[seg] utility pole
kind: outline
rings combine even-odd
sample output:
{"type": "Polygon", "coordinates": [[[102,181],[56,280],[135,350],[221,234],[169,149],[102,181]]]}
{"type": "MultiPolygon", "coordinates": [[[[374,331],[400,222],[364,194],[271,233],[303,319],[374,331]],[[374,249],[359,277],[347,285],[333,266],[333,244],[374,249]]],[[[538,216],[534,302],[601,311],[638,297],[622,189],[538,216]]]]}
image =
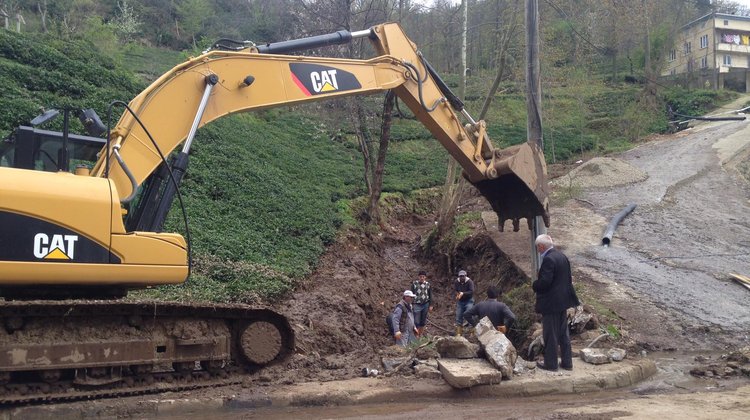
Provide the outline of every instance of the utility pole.
{"type": "MultiPolygon", "coordinates": [[[[541,93],[539,51],[538,10],[538,0],[526,0],[525,14],[526,26],[526,77],[527,93],[526,97],[527,113],[527,140],[534,142],[543,150],[542,126],[541,117],[541,93]]],[[[541,264],[534,242],[537,236],[547,232],[541,217],[537,216],[532,220],[531,241],[532,273],[531,274],[532,280],[536,280],[538,270],[541,264]]]]}
{"type": "Polygon", "coordinates": [[[460,70],[461,76],[459,90],[459,96],[461,100],[465,100],[467,57],[467,42],[468,20],[468,0],[462,0],[461,6],[462,10],[462,35],[461,58],[461,63],[460,70]]]}

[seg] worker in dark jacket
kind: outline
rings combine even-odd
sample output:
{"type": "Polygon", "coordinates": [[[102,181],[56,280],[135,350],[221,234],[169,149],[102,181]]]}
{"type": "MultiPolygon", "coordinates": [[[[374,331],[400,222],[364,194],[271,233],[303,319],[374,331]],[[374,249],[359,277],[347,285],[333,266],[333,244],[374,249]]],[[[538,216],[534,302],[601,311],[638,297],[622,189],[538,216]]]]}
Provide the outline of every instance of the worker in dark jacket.
{"type": "Polygon", "coordinates": [[[542,234],[535,239],[535,244],[542,261],[537,280],[531,285],[536,294],[536,312],[542,314],[543,337],[544,343],[544,363],[536,363],[539,368],[547,370],[556,371],[558,367],[558,346],[561,360],[559,366],[567,370],[572,370],[572,352],[567,317],[567,309],[581,305],[572,284],[572,277],[570,263],[567,257],[561,252],[555,248],[552,238],[548,235],[542,234]]]}
{"type": "Polygon", "coordinates": [[[473,306],[464,313],[464,319],[474,327],[485,317],[489,318],[495,328],[502,333],[507,333],[517,318],[506,304],[497,300],[501,294],[495,286],[490,286],[487,291],[487,300],[479,303],[473,306]]]}
{"type": "Polygon", "coordinates": [[[463,325],[464,319],[463,314],[472,307],[474,302],[473,298],[474,288],[474,283],[467,275],[466,271],[460,270],[457,278],[454,283],[455,297],[457,302],[456,311],[456,336],[462,336],[463,332],[463,325]]]}

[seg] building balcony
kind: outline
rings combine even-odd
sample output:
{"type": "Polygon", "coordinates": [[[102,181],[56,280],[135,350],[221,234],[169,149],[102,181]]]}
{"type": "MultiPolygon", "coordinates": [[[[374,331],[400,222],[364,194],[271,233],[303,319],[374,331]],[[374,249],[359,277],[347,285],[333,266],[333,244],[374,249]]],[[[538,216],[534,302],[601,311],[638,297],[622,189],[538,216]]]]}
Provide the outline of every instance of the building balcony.
{"type": "Polygon", "coordinates": [[[725,52],[732,52],[750,54],[750,45],[740,45],[725,43],[718,43],[716,46],[716,51],[725,52]]]}

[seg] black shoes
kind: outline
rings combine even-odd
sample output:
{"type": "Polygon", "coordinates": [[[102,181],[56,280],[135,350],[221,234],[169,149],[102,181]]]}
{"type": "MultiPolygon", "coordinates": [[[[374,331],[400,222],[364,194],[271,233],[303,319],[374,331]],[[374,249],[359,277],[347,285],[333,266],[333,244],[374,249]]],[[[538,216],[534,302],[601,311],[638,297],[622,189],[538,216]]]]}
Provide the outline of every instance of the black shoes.
{"type": "MultiPolygon", "coordinates": [[[[544,370],[555,372],[557,369],[548,368],[543,362],[537,360],[536,364],[537,368],[544,370]]],[[[574,370],[572,366],[560,366],[563,370],[570,371],[574,370]]]]}
{"type": "Polygon", "coordinates": [[[553,369],[546,366],[543,362],[537,361],[536,364],[537,368],[542,369],[540,370],[545,370],[554,372],[558,370],[557,369],[553,369]]]}

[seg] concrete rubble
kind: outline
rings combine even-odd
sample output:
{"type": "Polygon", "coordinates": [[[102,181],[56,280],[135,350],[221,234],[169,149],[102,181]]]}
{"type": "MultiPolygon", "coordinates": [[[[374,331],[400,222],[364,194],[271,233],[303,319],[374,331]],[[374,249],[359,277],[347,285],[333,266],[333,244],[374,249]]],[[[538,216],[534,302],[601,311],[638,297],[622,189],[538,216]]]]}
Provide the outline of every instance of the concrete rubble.
{"type": "Polygon", "coordinates": [[[611,363],[611,360],[608,355],[603,349],[593,348],[585,348],[580,350],[580,358],[587,363],[597,365],[611,363]]]}
{"type": "Polygon", "coordinates": [[[478,357],[479,345],[469,342],[465,337],[440,337],[436,343],[436,348],[442,359],[443,358],[471,359],[478,357]]]}
{"type": "Polygon", "coordinates": [[[585,362],[596,365],[609,363],[613,361],[618,362],[624,360],[626,356],[626,352],[624,349],[616,348],[611,348],[608,350],[596,348],[585,348],[580,350],[580,358],[585,362]]]}
{"type": "Polygon", "coordinates": [[[455,388],[461,389],[468,388],[478,385],[498,384],[503,378],[503,374],[488,362],[484,359],[474,358],[476,359],[443,359],[437,360],[443,377],[448,384],[455,388]]]}
{"type": "Polygon", "coordinates": [[[626,352],[624,349],[616,348],[612,348],[607,351],[607,354],[611,361],[619,362],[622,361],[626,356],[626,352]]]}
{"type": "Polygon", "coordinates": [[[515,348],[508,338],[502,333],[496,330],[489,318],[485,317],[477,324],[475,331],[478,339],[485,353],[487,360],[496,368],[501,371],[503,378],[508,379],[512,378],[513,372],[517,357],[517,353],[515,348]]]}

